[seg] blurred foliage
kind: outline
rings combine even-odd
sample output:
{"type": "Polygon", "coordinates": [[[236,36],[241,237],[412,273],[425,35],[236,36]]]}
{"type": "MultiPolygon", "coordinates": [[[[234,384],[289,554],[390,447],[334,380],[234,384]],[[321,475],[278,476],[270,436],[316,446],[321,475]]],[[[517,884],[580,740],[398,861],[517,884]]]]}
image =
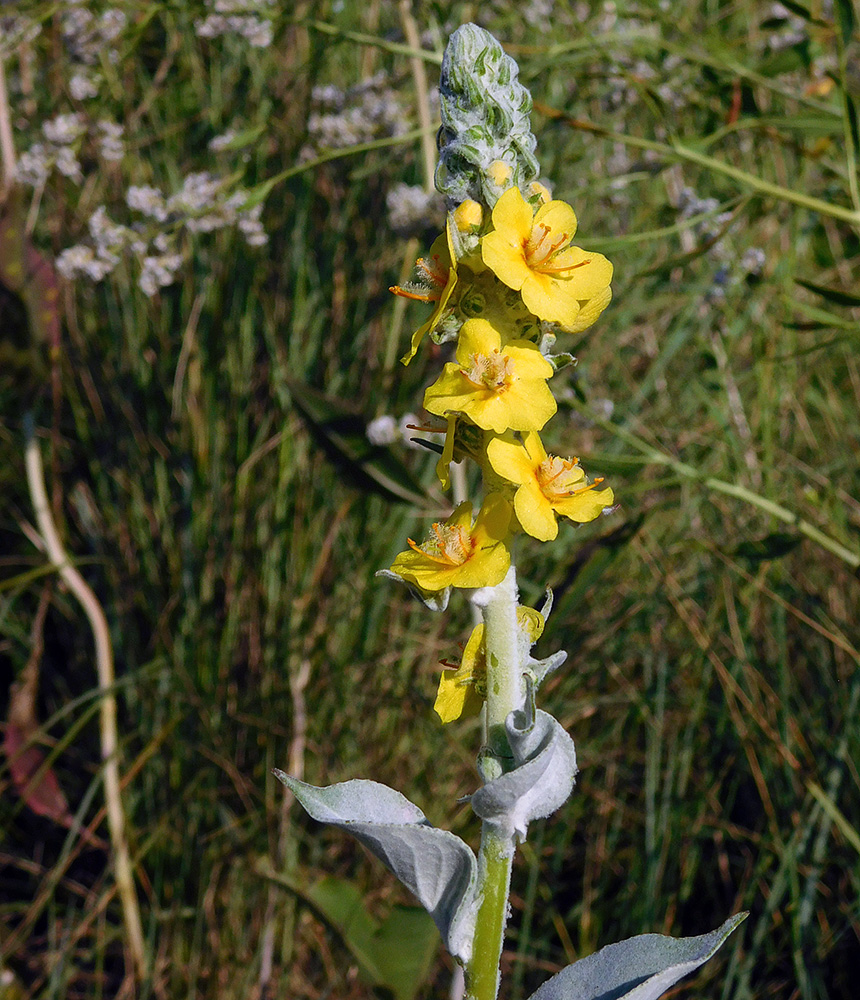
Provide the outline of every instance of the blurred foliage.
{"type": "MultiPolygon", "coordinates": [[[[42,187],[20,186],[31,249],[47,262],[87,237],[87,222],[102,204],[119,223],[135,223],[124,197],[130,184],[176,190],[193,171],[211,170],[252,190],[273,178],[261,214],[269,245],[251,248],[235,227],[180,235],[176,280],[148,298],[137,285],[141,266],[126,254],[106,279],[61,282],[62,339],[54,346],[22,324],[23,291],[3,278],[0,392],[0,692],[38,655],[42,744],[78,821],[103,833],[91,637],[81,614],[36,550],[22,461],[24,413],[34,412],[47,454],[53,503],[68,547],[103,603],[113,631],[121,703],[125,792],[154,973],[146,997],[373,996],[345,934],[260,873],[261,856],[298,885],[331,876],[359,886],[368,920],[378,927],[407,899],[353,843],[288,810],[270,768],[297,762],[317,784],[364,775],[400,788],[437,823],[474,842],[478,825],[457,799],[474,789],[478,729],[464,722],[441,731],[431,710],[441,659],[455,657],[469,627],[462,601],[435,617],[374,574],[443,509],[433,483],[434,454],[392,444],[380,469],[427,495],[422,511],[343,467],[369,419],[415,411],[445,352],[431,349],[404,370],[396,361],[428,307],[394,303],[388,292],[433,232],[394,236],[385,201],[396,182],[423,185],[416,95],[399,6],[391,0],[275,6],[272,45],[254,48],[243,36],[199,37],[204,5],[127,0],[123,32],[90,63],[77,64],[57,4],[19,4],[41,31],[3,54],[17,153],[44,139],[42,123],[63,111],[126,124],[124,158],[110,162],[84,145],[81,183],[53,171],[42,187]],[[374,136],[336,154],[314,142],[314,87],[354,88],[376,74],[401,104],[405,136],[374,136]],[[323,449],[310,400],[348,423],[323,449]],[[76,101],[69,80],[82,67],[102,80],[97,97],[76,101]],[[231,128],[242,137],[218,152],[207,144],[231,128]],[[33,630],[40,599],[50,600],[43,628],[33,630]],[[268,991],[260,992],[261,965],[272,959],[268,991]]],[[[578,244],[607,253],[615,264],[614,302],[594,328],[570,345],[580,364],[556,376],[569,382],[568,420],[556,419],[550,449],[581,455],[590,475],[605,475],[621,505],[609,519],[562,533],[558,546],[523,545],[518,557],[524,599],[535,604],[550,584],[558,602],[536,655],[567,647],[571,659],[541,695],[576,740],[582,770],[574,796],[559,816],[540,825],[516,867],[504,997],[524,998],[552,971],[602,945],[646,930],[700,934],[741,908],[753,915],[697,981],[713,997],[853,998],[860,955],[858,579],[849,555],[860,552],[860,336],[855,27],[849,2],[774,5],[768,2],[434,2],[414,8],[431,80],[448,31],[475,18],[507,45],[536,101],[533,121],[544,175],[579,214],[578,244]],[[748,498],[777,504],[836,544],[828,548],[748,498]],[[637,452],[623,431],[696,474],[637,452]],[[709,487],[708,478],[739,488],[735,495],[709,487]]],[[[1,798],[0,966],[26,997],[127,996],[120,916],[105,852],[29,810],[11,790],[1,798]]],[[[451,968],[439,954],[419,997],[447,992],[451,968]]]]}

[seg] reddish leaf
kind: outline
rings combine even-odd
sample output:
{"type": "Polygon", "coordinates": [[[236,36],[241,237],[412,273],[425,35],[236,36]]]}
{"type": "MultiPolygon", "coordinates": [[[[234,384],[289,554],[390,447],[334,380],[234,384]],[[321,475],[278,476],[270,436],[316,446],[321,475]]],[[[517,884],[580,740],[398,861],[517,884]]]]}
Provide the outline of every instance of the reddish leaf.
{"type": "Polygon", "coordinates": [[[29,742],[29,735],[19,724],[9,721],[5,727],[4,740],[4,749],[8,759],[14,786],[28,807],[38,815],[44,816],[67,828],[74,822],[66,798],[51,767],[41,769],[46,757],[41,749],[29,742]]]}
{"type": "Polygon", "coordinates": [[[20,299],[26,308],[34,341],[58,347],[60,342],[59,286],[53,264],[35,249],[26,234],[24,210],[19,198],[13,194],[0,211],[0,286],[20,299]]]}

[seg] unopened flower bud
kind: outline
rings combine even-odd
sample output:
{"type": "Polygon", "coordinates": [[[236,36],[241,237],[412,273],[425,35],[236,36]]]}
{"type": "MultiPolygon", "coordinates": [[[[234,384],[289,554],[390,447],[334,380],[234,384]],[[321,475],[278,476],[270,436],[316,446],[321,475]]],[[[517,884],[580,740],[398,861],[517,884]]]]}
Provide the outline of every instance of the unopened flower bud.
{"type": "Polygon", "coordinates": [[[511,176],[512,172],[510,165],[501,160],[495,160],[488,165],[486,172],[487,175],[494,185],[500,188],[505,187],[511,176]]]}
{"type": "Polygon", "coordinates": [[[526,188],[526,199],[533,204],[542,205],[547,203],[553,199],[550,190],[543,184],[537,181],[532,181],[526,188]]]}
{"type": "Polygon", "coordinates": [[[467,233],[475,231],[481,226],[483,219],[483,209],[481,205],[472,199],[466,198],[452,213],[454,223],[457,229],[461,233],[467,233]]]}

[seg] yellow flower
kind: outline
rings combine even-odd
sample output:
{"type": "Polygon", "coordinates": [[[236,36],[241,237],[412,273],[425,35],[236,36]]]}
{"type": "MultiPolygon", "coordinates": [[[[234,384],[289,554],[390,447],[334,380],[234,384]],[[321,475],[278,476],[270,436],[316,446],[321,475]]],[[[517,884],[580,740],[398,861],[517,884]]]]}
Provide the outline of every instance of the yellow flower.
{"type": "Polygon", "coordinates": [[[421,341],[426,334],[434,329],[446,309],[457,282],[457,264],[452,245],[452,239],[449,227],[446,224],[446,232],[435,240],[427,257],[418,259],[415,263],[419,281],[403,286],[392,286],[389,290],[396,295],[421,301],[438,303],[429,319],[413,334],[409,351],[401,360],[401,364],[408,365],[416,353],[421,341]]]}
{"type": "Polygon", "coordinates": [[[512,512],[509,503],[499,494],[490,494],[472,524],[472,503],[467,501],[459,505],[447,521],[432,525],[432,538],[420,546],[409,538],[410,549],[399,554],[391,566],[392,572],[427,592],[439,591],[449,586],[465,588],[477,588],[496,585],[503,579],[510,565],[510,554],[505,544],[512,512]]]}
{"type": "Polygon", "coordinates": [[[484,624],[479,624],[474,628],[466,645],[460,665],[455,669],[446,669],[441,676],[434,708],[442,723],[446,724],[464,716],[473,716],[479,714],[486,696],[486,664],[483,640],[484,636],[484,624]]]}
{"type": "Polygon", "coordinates": [[[424,406],[430,413],[443,417],[450,411],[466,414],[478,427],[501,434],[508,429],[524,431],[540,429],[556,413],[557,405],[545,381],[553,374],[553,367],[532,342],[524,340],[513,340],[501,348],[501,335],[487,320],[472,319],[465,322],[461,329],[456,352],[457,363],[447,363],[440,378],[425,391],[424,406]]]}
{"type": "MultiPolygon", "coordinates": [[[[444,725],[464,716],[473,716],[479,713],[486,698],[486,660],[484,642],[484,624],[479,624],[473,630],[463,652],[461,663],[456,668],[444,670],[440,681],[434,708],[444,725]]],[[[540,613],[531,607],[518,606],[516,611],[518,624],[530,646],[536,642],[544,630],[544,620],[540,613]]]]}
{"type": "Polygon", "coordinates": [[[536,432],[525,434],[522,446],[511,437],[494,439],[488,443],[487,454],[491,466],[498,475],[519,486],[514,498],[514,510],[521,526],[530,535],[544,541],[556,538],[558,529],[555,515],[559,514],[579,523],[585,523],[598,517],[604,508],[612,504],[614,497],[611,489],[595,491],[602,478],[589,485],[585,473],[578,463],[578,459],[564,459],[547,454],[536,432]]]}
{"type": "Polygon", "coordinates": [[[557,323],[576,333],[591,324],[611,300],[610,284],[613,270],[611,263],[601,254],[587,252],[570,244],[577,225],[574,210],[567,204],[556,199],[540,206],[535,213],[517,188],[511,188],[499,198],[492,212],[493,231],[483,237],[481,246],[484,263],[508,286],[520,292],[527,308],[540,318],[557,323]]]}

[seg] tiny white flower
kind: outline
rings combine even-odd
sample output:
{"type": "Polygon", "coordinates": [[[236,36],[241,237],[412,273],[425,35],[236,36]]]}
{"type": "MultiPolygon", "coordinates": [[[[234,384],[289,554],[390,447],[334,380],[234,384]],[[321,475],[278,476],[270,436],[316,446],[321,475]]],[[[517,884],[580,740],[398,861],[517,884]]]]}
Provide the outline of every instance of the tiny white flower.
{"type": "Polygon", "coordinates": [[[98,96],[99,90],[95,78],[83,73],[76,73],[71,79],[69,83],[69,91],[73,100],[81,101],[98,96]]]}
{"type": "Polygon", "coordinates": [[[58,171],[62,174],[75,182],[80,183],[83,179],[83,175],[81,170],[81,166],[76,156],[71,148],[67,146],[61,146],[57,151],[55,164],[58,171]]]}
{"type": "Polygon", "coordinates": [[[102,119],[96,125],[101,134],[98,138],[99,152],[103,159],[112,162],[123,160],[125,152],[122,140],[124,133],[124,127],[117,123],[102,119]]]}
{"type": "Polygon", "coordinates": [[[251,17],[244,19],[245,23],[242,33],[252,47],[261,48],[265,48],[271,45],[273,38],[273,33],[271,21],[266,20],[261,20],[257,18],[251,17]]]}
{"type": "Polygon", "coordinates": [[[369,423],[366,429],[366,435],[369,442],[376,446],[385,446],[393,444],[398,438],[398,428],[397,423],[393,416],[386,414],[376,418],[369,423]]]}
{"type": "Polygon", "coordinates": [[[16,177],[20,182],[35,187],[45,183],[51,171],[52,163],[52,158],[46,147],[40,143],[36,143],[20,155],[16,167],[16,177]]]}
{"type": "Polygon", "coordinates": [[[227,148],[236,137],[237,134],[235,130],[231,129],[220,135],[213,137],[208,144],[208,148],[214,152],[220,152],[227,148]]]}
{"type": "Polygon", "coordinates": [[[144,215],[157,221],[162,222],[166,220],[169,214],[164,196],[159,189],[149,186],[130,186],[126,193],[126,202],[129,208],[140,212],[144,215]]]}
{"type": "Polygon", "coordinates": [[[43,123],[42,130],[46,138],[56,145],[69,145],[73,143],[83,135],[86,129],[82,116],[76,113],[59,115],[43,123]]]}

